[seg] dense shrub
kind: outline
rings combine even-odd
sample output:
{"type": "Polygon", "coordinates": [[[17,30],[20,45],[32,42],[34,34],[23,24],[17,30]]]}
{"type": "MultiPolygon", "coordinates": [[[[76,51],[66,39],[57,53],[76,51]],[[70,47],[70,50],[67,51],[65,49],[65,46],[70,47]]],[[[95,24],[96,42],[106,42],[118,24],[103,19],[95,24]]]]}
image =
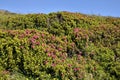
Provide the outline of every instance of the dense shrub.
{"type": "Polygon", "coordinates": [[[120,76],[120,23],[120,19],[111,17],[93,16],[84,15],[84,14],[65,12],[56,12],[58,13],[42,14],[28,14],[24,15],[18,14],[8,14],[7,12],[7,15],[2,13],[0,19],[0,74],[0,79],[3,80],[27,80],[25,79],[34,80],[88,80],[119,80],[120,76]]]}
{"type": "Polygon", "coordinates": [[[72,57],[69,57],[67,52],[71,50],[72,49],[68,46],[72,45],[72,43],[68,43],[66,39],[67,38],[60,38],[53,35],[48,34],[48,33],[35,30],[31,30],[19,31],[12,30],[4,31],[5,30],[1,31],[0,42],[1,42],[0,53],[0,63],[2,64],[1,66],[5,68],[7,70],[11,72],[15,71],[13,70],[20,72],[26,76],[41,79],[54,79],[52,78],[61,79],[80,79],[84,78],[85,70],[84,66],[85,62],[84,58],[78,54],[79,55],[72,55],[72,57]],[[64,41],[65,39],[66,41],[66,42],[64,41]],[[81,58],[80,59],[80,60],[77,59],[81,58]]]}

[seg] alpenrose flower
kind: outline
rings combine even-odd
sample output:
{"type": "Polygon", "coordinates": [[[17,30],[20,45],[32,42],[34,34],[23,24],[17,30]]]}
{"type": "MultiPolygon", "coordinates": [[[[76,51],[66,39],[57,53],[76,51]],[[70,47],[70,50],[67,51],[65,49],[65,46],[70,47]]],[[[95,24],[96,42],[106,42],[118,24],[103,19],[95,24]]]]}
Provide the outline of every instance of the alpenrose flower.
{"type": "Polygon", "coordinates": [[[38,39],[40,37],[37,35],[35,35],[31,38],[38,39]]]}
{"type": "Polygon", "coordinates": [[[31,32],[31,31],[27,29],[25,32],[27,33],[25,34],[30,34],[31,32]]]}
{"type": "Polygon", "coordinates": [[[53,67],[56,66],[55,62],[54,64],[53,62],[51,66],[53,67]]]}
{"type": "Polygon", "coordinates": [[[35,44],[35,39],[33,38],[31,38],[30,41],[32,44],[35,44]]]}
{"type": "Polygon", "coordinates": [[[78,33],[79,32],[79,28],[74,28],[74,33],[78,33]]]}
{"type": "Polygon", "coordinates": [[[74,68],[75,73],[77,71],[79,71],[79,68],[74,68]]]}

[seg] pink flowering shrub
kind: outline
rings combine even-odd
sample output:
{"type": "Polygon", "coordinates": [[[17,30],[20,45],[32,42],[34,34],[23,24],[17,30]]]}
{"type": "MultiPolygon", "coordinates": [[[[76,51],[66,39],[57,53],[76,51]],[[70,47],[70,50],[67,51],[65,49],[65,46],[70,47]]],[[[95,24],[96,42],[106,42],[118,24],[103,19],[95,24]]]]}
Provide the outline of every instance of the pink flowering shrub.
{"type": "MultiPolygon", "coordinates": [[[[80,67],[80,70],[78,66],[84,66],[85,62],[84,58],[81,57],[79,61],[78,59],[74,59],[74,57],[68,58],[70,57],[68,52],[66,51],[71,50],[71,49],[69,45],[74,45],[74,43],[63,42],[66,40],[64,36],[63,40],[62,37],[60,38],[45,32],[34,30],[18,30],[13,30],[11,31],[4,31],[5,35],[6,35],[5,40],[2,39],[5,39],[1,37],[1,44],[2,46],[0,47],[1,51],[1,57],[2,61],[0,61],[0,62],[5,69],[12,72],[12,71],[16,70],[17,71],[21,71],[24,75],[29,76],[27,75],[34,76],[34,78],[42,79],[40,75],[44,73],[44,75],[48,76],[47,79],[58,78],[59,76],[59,79],[71,79],[75,78],[78,79],[78,77],[82,79],[83,77],[84,79],[85,69],[84,67],[80,67]],[[80,60],[83,60],[83,62],[81,61],[80,60]],[[77,75],[76,73],[77,71],[77,75]],[[14,35],[15,34],[17,35],[14,35]]],[[[3,34],[2,31],[0,34],[3,34]]],[[[77,58],[77,55],[73,55],[76,56],[77,58]]]]}
{"type": "Polygon", "coordinates": [[[119,80],[120,78],[120,18],[111,17],[93,16],[76,13],[66,12],[66,11],[54,13],[44,14],[17,14],[6,12],[6,11],[1,14],[1,10],[0,13],[0,80],[119,80]]]}

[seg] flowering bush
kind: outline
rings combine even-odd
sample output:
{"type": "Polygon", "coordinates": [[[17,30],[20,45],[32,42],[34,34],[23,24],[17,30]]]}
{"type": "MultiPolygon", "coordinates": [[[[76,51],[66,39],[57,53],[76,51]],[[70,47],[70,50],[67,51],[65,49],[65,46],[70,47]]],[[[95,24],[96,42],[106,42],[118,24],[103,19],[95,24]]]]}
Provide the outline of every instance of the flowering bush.
{"type": "Polygon", "coordinates": [[[97,80],[95,79],[102,80],[116,80],[120,79],[120,44],[120,19],[118,18],[114,18],[95,16],[88,16],[81,14],[77,13],[61,12],[57,12],[59,13],[41,14],[36,14],[18,15],[18,14],[13,16],[11,15],[7,15],[3,20],[3,17],[0,17],[0,50],[0,79],[3,80],[11,80],[15,79],[20,80],[24,80],[28,79],[33,80],[33,79],[37,80],[97,80]]]}
{"type": "Polygon", "coordinates": [[[73,57],[69,58],[67,51],[69,50],[68,46],[72,44],[64,41],[64,39],[54,36],[45,32],[43,32],[35,30],[27,30],[23,31],[13,30],[8,30],[10,31],[4,30],[6,31],[1,31],[1,37],[0,35],[1,45],[0,49],[1,53],[0,53],[1,55],[0,62],[5,69],[11,72],[15,70],[16,71],[20,72],[27,76],[31,76],[35,78],[43,79],[50,79],[54,78],[65,79],[80,79],[84,78],[85,70],[84,66],[85,62],[84,57],[83,59],[81,55],[79,58],[79,60],[74,58],[78,55],[74,55],[73,57]],[[3,39],[2,35],[6,36],[3,39]],[[41,75],[44,75],[42,78],[41,75]],[[44,37],[43,35],[44,33],[44,37]]]}

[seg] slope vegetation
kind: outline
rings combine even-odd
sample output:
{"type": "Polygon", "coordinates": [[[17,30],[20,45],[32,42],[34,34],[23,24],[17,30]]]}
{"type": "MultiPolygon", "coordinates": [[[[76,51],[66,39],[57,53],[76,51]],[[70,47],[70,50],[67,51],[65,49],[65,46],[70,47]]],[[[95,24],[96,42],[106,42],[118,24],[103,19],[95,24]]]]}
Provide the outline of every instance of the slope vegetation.
{"type": "Polygon", "coordinates": [[[64,12],[51,13],[47,14],[18,14],[6,12],[0,12],[0,79],[3,80],[27,80],[25,79],[34,80],[89,80],[119,80],[120,78],[120,18],[108,17],[97,16],[91,15],[86,15],[78,13],[73,13],[64,11],[64,12]]]}

